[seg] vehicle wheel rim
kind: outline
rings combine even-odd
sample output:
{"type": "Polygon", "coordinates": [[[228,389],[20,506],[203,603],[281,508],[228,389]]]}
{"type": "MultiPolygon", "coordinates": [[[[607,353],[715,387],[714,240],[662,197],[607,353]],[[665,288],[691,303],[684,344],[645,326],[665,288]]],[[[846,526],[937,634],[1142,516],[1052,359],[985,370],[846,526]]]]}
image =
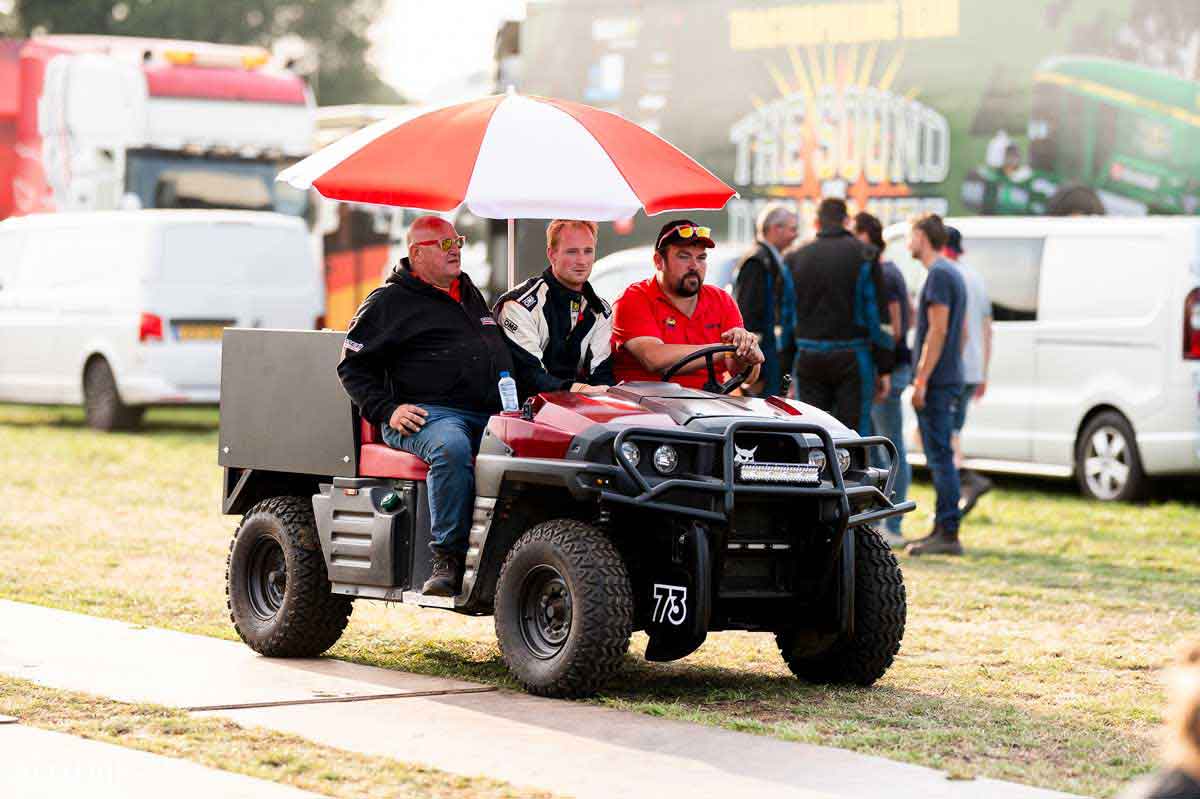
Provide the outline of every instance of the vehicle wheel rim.
{"type": "Polygon", "coordinates": [[[264,620],[271,620],[282,606],[287,586],[286,564],[282,547],[273,537],[263,537],[256,541],[250,555],[247,573],[247,593],[252,610],[257,617],[264,620]]]}
{"type": "Polygon", "coordinates": [[[521,612],[521,632],[526,645],[533,655],[541,659],[550,659],[559,653],[565,645],[571,628],[573,606],[569,589],[563,575],[554,566],[540,565],[529,571],[522,582],[519,597],[519,605],[521,612]]]}
{"type": "Polygon", "coordinates": [[[1100,499],[1115,499],[1123,490],[1128,482],[1132,466],[1130,448],[1124,434],[1114,427],[1105,425],[1095,430],[1085,445],[1083,469],[1086,481],[1090,491],[1100,499]]]}

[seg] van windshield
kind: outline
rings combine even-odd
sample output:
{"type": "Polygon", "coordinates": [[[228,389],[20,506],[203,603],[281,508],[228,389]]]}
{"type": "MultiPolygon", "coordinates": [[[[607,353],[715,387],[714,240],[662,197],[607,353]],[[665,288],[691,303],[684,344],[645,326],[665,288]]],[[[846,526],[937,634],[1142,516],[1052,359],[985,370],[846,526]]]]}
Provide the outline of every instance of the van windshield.
{"type": "Polygon", "coordinates": [[[303,217],[309,208],[307,194],[282,183],[275,183],[275,176],[284,165],[278,162],[210,158],[152,151],[130,151],[127,156],[128,190],[137,196],[142,208],[202,208],[270,211],[303,217]]]}
{"type": "Polygon", "coordinates": [[[275,285],[282,287],[307,287],[318,280],[307,234],[294,228],[235,222],[185,223],[169,225],[163,229],[161,241],[162,253],[157,278],[166,283],[197,283],[246,286],[275,285]]]}

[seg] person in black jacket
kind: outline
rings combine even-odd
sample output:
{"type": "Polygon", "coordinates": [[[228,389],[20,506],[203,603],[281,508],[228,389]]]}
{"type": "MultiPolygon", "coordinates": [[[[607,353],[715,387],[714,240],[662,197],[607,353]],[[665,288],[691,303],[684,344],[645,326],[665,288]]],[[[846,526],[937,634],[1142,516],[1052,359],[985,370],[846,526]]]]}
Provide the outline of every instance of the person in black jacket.
{"type": "Polygon", "coordinates": [[[795,292],[789,270],[784,264],[782,253],[797,238],[798,220],[793,210],[783,203],[773,202],[763,208],[757,219],[757,239],[754,247],[744,254],[735,271],[733,295],[742,315],[745,327],[757,337],[765,359],[760,380],[752,388],[753,392],[766,397],[781,393],[783,375],[790,372],[794,359],[795,292]]]}
{"type": "Polygon", "coordinates": [[[509,344],[516,371],[515,378],[522,398],[546,391],[600,392],[614,383],[611,359],[612,308],[596,294],[588,281],[596,258],[596,222],[572,220],[553,220],[547,228],[547,255],[550,265],[541,275],[529,279],[500,297],[493,311],[509,344]]]}
{"type": "Polygon", "coordinates": [[[428,485],[432,533],[433,571],[422,592],[439,596],[455,596],[460,588],[474,501],[474,475],[472,460],[490,416],[501,408],[498,385],[501,372],[513,370],[509,349],[481,293],[461,270],[460,255],[464,240],[447,221],[435,216],[423,216],[414,221],[408,232],[408,252],[381,287],[370,293],[351,320],[338,370],[341,383],[365,419],[380,426],[387,445],[414,454],[429,463],[428,485]]]}
{"type": "Polygon", "coordinates": [[[875,398],[887,395],[894,343],[882,326],[880,304],[883,297],[881,275],[874,252],[865,248],[846,227],[848,219],[846,202],[837,198],[825,198],[818,207],[818,233],[816,239],[785,257],[796,289],[796,356],[794,368],[794,386],[798,400],[825,410],[862,435],[870,435],[872,428],[870,411],[875,398]]]}

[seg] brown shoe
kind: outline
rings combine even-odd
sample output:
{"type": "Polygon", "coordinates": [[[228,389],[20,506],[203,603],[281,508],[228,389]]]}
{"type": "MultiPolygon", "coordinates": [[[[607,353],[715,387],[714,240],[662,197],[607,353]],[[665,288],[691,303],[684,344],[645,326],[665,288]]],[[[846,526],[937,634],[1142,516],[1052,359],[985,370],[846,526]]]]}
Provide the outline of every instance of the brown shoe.
{"type": "Polygon", "coordinates": [[[959,539],[957,531],[952,533],[944,531],[940,526],[935,526],[934,532],[926,538],[912,543],[906,549],[907,554],[914,557],[923,555],[942,554],[957,556],[961,556],[964,551],[959,539]]]}
{"type": "Polygon", "coordinates": [[[936,523],[927,535],[914,539],[910,539],[907,546],[911,546],[915,544],[922,544],[930,541],[937,537],[941,534],[941,529],[936,523]]]}
{"type": "Polygon", "coordinates": [[[960,506],[960,517],[964,517],[971,512],[976,505],[978,499],[995,487],[991,480],[974,471],[960,470],[960,483],[962,487],[960,506]]]}
{"type": "Polygon", "coordinates": [[[454,597],[459,593],[463,577],[463,558],[460,554],[434,551],[432,559],[432,570],[430,576],[422,588],[422,594],[429,596],[454,597]]]}

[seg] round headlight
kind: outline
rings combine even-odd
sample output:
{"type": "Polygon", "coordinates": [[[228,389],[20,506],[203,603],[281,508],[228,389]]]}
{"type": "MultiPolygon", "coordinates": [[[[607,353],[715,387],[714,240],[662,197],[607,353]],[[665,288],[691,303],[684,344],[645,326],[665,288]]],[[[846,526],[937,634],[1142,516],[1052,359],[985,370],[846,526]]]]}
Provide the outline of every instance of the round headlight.
{"type": "Polygon", "coordinates": [[[640,458],[640,449],[635,443],[627,441],[621,444],[621,452],[628,461],[635,467],[639,464],[640,458]]]}
{"type": "Polygon", "coordinates": [[[845,474],[851,465],[851,456],[849,451],[845,449],[839,448],[836,451],[840,472],[845,474]]]}
{"type": "Polygon", "coordinates": [[[811,449],[808,455],[808,463],[811,465],[816,467],[819,471],[823,471],[827,463],[827,459],[824,451],[819,449],[811,449]]]}
{"type": "Polygon", "coordinates": [[[678,467],[678,455],[676,451],[672,446],[664,444],[658,447],[655,451],[653,457],[653,463],[655,467],[660,473],[667,474],[672,472],[678,467]]]}

